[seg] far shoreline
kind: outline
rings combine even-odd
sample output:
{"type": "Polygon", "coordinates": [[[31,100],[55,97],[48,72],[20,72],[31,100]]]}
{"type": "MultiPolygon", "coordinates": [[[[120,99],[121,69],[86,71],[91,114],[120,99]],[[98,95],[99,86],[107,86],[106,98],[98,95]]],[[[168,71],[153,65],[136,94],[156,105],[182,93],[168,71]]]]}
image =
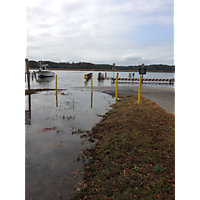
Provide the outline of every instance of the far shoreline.
{"type": "MultiPolygon", "coordinates": [[[[53,72],[54,70],[61,71],[100,71],[98,72],[105,71],[111,71],[112,73],[112,69],[57,69],[50,68],[53,72]]],[[[156,71],[152,70],[153,71],[149,70],[151,71],[146,70],[146,72],[151,72],[166,73],[175,73],[175,71],[168,71],[160,70],[156,71]]],[[[114,72],[138,72],[138,70],[117,70],[114,72]]],[[[39,70],[39,68],[28,68],[31,70],[39,70]]]]}

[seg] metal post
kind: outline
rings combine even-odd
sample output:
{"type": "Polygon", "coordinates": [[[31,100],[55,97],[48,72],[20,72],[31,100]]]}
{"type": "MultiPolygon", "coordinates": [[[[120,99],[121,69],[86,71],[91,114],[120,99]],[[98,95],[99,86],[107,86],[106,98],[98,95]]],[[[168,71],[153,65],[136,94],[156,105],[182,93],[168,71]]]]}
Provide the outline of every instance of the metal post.
{"type": "MultiPolygon", "coordinates": [[[[142,64],[142,72],[144,68],[144,64],[142,64]]],[[[142,80],[143,78],[143,73],[142,75],[142,80]]],[[[143,84],[143,79],[142,82],[143,84]]]]}
{"type": "Polygon", "coordinates": [[[91,75],[91,93],[93,93],[93,75],[91,75]]]}
{"type": "Polygon", "coordinates": [[[56,107],[58,107],[58,103],[57,90],[57,73],[55,76],[55,81],[56,93],[56,107]]]}
{"type": "Polygon", "coordinates": [[[116,99],[117,101],[118,89],[118,73],[116,76],[116,99]]]}
{"type": "Polygon", "coordinates": [[[138,103],[140,103],[141,95],[141,83],[142,77],[140,75],[139,80],[139,84],[138,97],[138,103]]]}
{"type": "Polygon", "coordinates": [[[56,93],[57,95],[57,75],[56,73],[55,80],[56,93]]]}
{"type": "Polygon", "coordinates": [[[91,76],[91,107],[92,109],[93,96],[93,73],[91,76]]]}

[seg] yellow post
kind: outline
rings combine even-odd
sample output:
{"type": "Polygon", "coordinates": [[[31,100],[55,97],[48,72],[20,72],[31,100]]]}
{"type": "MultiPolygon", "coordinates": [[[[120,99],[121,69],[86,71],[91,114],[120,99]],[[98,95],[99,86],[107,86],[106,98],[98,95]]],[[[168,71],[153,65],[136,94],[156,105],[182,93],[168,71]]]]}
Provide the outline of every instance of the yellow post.
{"type": "Polygon", "coordinates": [[[141,95],[141,87],[142,77],[140,75],[139,80],[139,84],[138,97],[138,103],[140,103],[141,95]]]}
{"type": "Polygon", "coordinates": [[[93,75],[91,75],[91,93],[93,93],[93,75]]]}
{"type": "Polygon", "coordinates": [[[118,89],[118,75],[116,75],[116,99],[117,101],[118,89]]]}
{"type": "Polygon", "coordinates": [[[57,75],[56,73],[55,79],[55,83],[56,85],[55,84],[56,88],[56,94],[57,92],[57,75]]]}
{"type": "Polygon", "coordinates": [[[92,109],[93,96],[93,75],[91,75],[91,107],[92,109]]]}

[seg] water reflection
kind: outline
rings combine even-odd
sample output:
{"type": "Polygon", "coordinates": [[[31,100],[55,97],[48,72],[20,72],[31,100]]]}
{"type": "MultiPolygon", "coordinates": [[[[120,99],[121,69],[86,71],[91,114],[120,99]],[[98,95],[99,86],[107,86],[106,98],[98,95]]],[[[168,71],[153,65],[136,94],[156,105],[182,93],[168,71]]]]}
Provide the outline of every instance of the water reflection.
{"type": "Polygon", "coordinates": [[[68,90],[56,93],[49,91],[31,95],[26,97],[29,104],[26,109],[31,111],[31,125],[26,124],[26,146],[25,150],[26,155],[25,184],[26,199],[57,199],[62,196],[62,199],[69,199],[70,194],[74,191],[75,185],[78,186],[83,181],[81,171],[83,168],[82,162],[78,162],[77,159],[83,149],[92,145],[86,141],[83,144],[79,134],[86,134],[85,130],[90,130],[100,119],[97,115],[101,115],[105,113],[108,108],[110,103],[114,103],[114,100],[108,95],[95,92],[91,95],[91,91],[68,90]],[[77,133],[82,129],[82,133],[77,133]],[[93,105],[93,101],[95,102],[95,106],[93,105]]]}
{"type": "Polygon", "coordinates": [[[28,110],[25,110],[25,124],[31,125],[31,95],[28,95],[28,110]]]}
{"type": "Polygon", "coordinates": [[[84,82],[84,86],[87,86],[88,85],[88,81],[86,79],[84,82]]]}
{"type": "Polygon", "coordinates": [[[93,92],[91,92],[91,109],[93,105],[93,92]]]}
{"type": "Polygon", "coordinates": [[[54,81],[54,77],[47,77],[43,78],[39,77],[36,77],[36,82],[42,83],[45,82],[49,82],[54,81]]]}
{"type": "Polygon", "coordinates": [[[56,107],[58,107],[58,101],[57,90],[56,93],[56,107]]]}
{"type": "MultiPolygon", "coordinates": [[[[44,82],[48,83],[54,81],[54,77],[38,77],[35,72],[31,72],[33,73],[29,73],[33,83],[34,80],[40,84],[41,83],[46,83],[44,82]]],[[[26,78],[27,74],[25,74],[25,81],[26,83],[26,78]]]]}

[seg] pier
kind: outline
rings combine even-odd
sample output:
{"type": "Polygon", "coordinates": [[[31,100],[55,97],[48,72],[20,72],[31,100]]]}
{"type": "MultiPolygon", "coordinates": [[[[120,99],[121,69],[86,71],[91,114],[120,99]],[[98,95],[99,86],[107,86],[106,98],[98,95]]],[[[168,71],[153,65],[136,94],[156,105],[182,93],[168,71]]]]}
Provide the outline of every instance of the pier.
{"type": "Polygon", "coordinates": [[[98,74],[98,78],[96,78],[100,81],[101,80],[106,80],[111,79],[111,77],[107,77],[107,73],[105,71],[105,77],[103,73],[99,72],[98,74]]]}
{"type": "Polygon", "coordinates": [[[26,65],[25,70],[25,82],[26,80],[26,75],[27,73],[28,85],[28,90],[30,90],[30,76],[29,67],[28,60],[26,57],[25,62],[26,65]]]}

